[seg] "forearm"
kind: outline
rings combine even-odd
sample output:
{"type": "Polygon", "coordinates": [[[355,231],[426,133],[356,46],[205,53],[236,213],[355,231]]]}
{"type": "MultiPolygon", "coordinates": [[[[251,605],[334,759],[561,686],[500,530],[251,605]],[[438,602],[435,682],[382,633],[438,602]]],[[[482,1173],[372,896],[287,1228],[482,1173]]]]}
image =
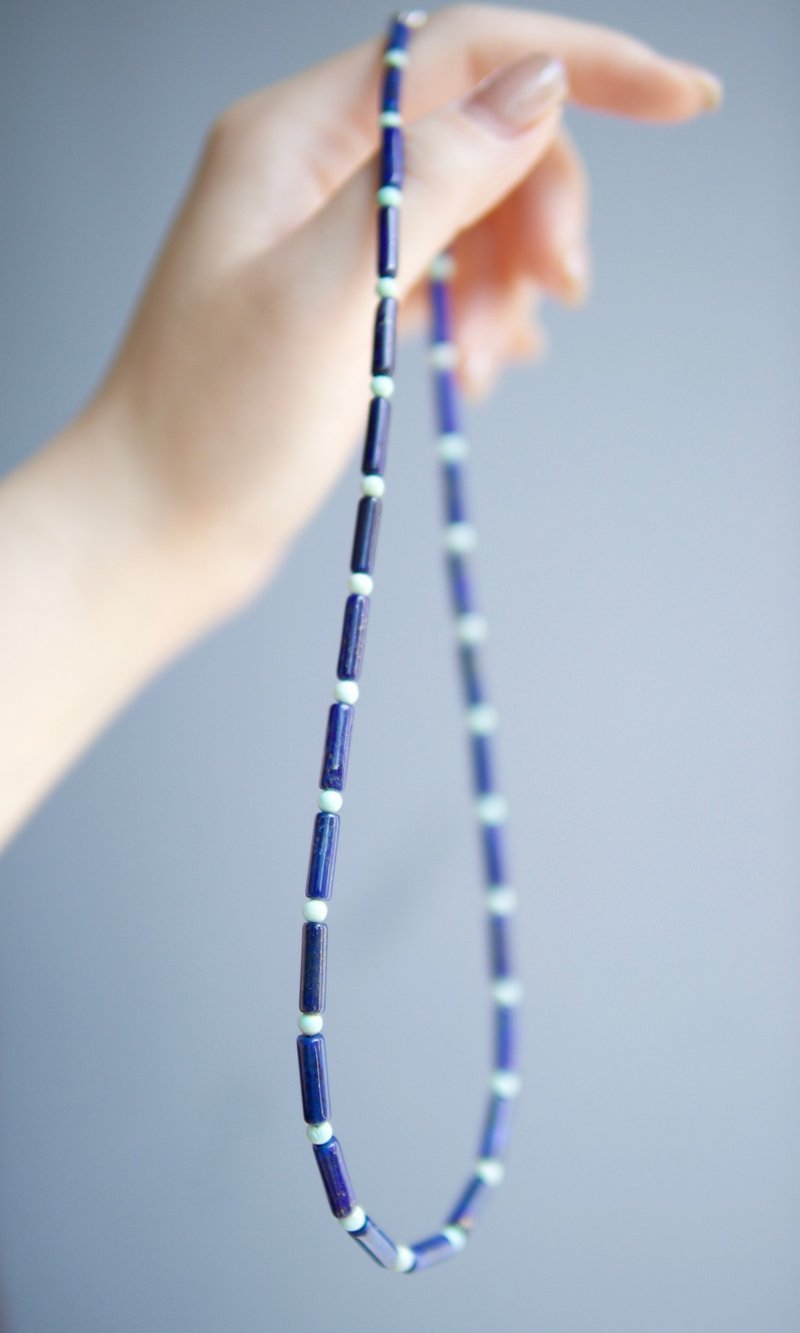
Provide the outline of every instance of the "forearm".
{"type": "Polygon", "coordinates": [[[0,482],[0,617],[3,645],[0,655],[0,848],[9,839],[77,757],[159,669],[237,604],[215,565],[211,544],[188,532],[137,468],[136,459],[109,423],[82,416],[0,482]]]}

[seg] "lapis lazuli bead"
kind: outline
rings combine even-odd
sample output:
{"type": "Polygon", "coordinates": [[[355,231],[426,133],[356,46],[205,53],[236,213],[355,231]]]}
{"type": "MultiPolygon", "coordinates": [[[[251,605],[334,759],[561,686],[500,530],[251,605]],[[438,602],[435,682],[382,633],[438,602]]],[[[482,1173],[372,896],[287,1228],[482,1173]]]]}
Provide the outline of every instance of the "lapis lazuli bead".
{"type": "Polygon", "coordinates": [[[323,755],[319,787],[343,792],[346,781],[353,724],[355,711],[353,705],[337,702],[330,705],[323,755]]]}
{"type": "Polygon", "coordinates": [[[402,70],[395,66],[386,66],[382,90],[382,103],[381,110],[386,111],[399,111],[399,100],[402,83],[402,70]]]}
{"type": "Polygon", "coordinates": [[[448,574],[452,604],[458,614],[474,609],[473,587],[472,580],[463,556],[456,554],[448,554],[447,559],[448,574]]]}
{"type": "Polygon", "coordinates": [[[379,497],[363,496],[359,502],[355,528],[350,568],[352,572],[365,572],[369,574],[373,572],[377,543],[382,503],[379,497]]]}
{"type": "Polygon", "coordinates": [[[397,312],[397,301],[393,298],[384,298],[379,302],[376,312],[374,327],[372,366],[372,375],[391,375],[394,369],[396,338],[397,312]]]}
{"type": "Polygon", "coordinates": [[[441,469],[443,485],[445,521],[450,522],[463,521],[466,517],[465,483],[464,470],[460,463],[447,463],[441,469]]]}
{"type": "Polygon", "coordinates": [[[410,30],[407,24],[401,19],[396,19],[392,21],[387,40],[386,50],[406,50],[409,42],[410,30]]]}
{"type": "Polygon", "coordinates": [[[512,956],[512,932],[511,921],[508,916],[492,915],[488,917],[488,926],[490,957],[490,967],[492,976],[498,978],[512,976],[514,971],[512,956]]]}
{"type": "Polygon", "coordinates": [[[448,289],[445,283],[435,282],[431,284],[432,310],[432,342],[452,342],[452,317],[448,289]]]}
{"type": "Polygon", "coordinates": [[[332,1212],[339,1219],[351,1212],[356,1203],[356,1199],[340,1144],[334,1135],[326,1144],[314,1145],[313,1150],[332,1212]]]}
{"type": "Polygon", "coordinates": [[[479,1149],[479,1156],[485,1158],[499,1158],[503,1156],[508,1143],[513,1115],[514,1099],[500,1097],[495,1095],[489,1098],[479,1149]]]}
{"type": "Polygon", "coordinates": [[[386,127],[383,131],[381,150],[380,181],[381,186],[392,186],[398,188],[402,187],[403,179],[403,141],[401,129],[394,127],[386,127]]]}
{"type": "Polygon", "coordinates": [[[477,734],[471,737],[471,744],[473,759],[474,786],[477,792],[485,794],[495,790],[493,753],[490,736],[477,734]]]}
{"type": "Polygon", "coordinates": [[[399,233],[398,210],[395,206],[388,206],[378,209],[378,275],[393,277],[397,275],[399,256],[399,233]]]}
{"type": "Polygon", "coordinates": [[[441,430],[444,432],[461,433],[461,417],[455,380],[451,371],[437,373],[434,381],[438,414],[441,430]]]}
{"type": "Polygon", "coordinates": [[[464,695],[467,703],[473,704],[485,701],[484,689],[478,667],[478,660],[476,650],[473,645],[461,645],[459,649],[459,657],[464,695]]]}
{"type": "Polygon", "coordinates": [[[432,1266],[455,1255],[457,1251],[445,1235],[438,1233],[411,1246],[415,1259],[415,1269],[422,1270],[432,1266]]]}
{"type": "Polygon", "coordinates": [[[375,396],[371,399],[361,467],[362,473],[383,475],[385,468],[390,412],[390,404],[388,398],[375,396]]]}
{"type": "Polygon", "coordinates": [[[304,1118],[308,1124],[317,1124],[330,1119],[330,1106],[325,1039],[321,1034],[310,1036],[298,1036],[297,1041],[298,1058],[304,1118]]]}
{"type": "Polygon", "coordinates": [[[518,1010],[514,1007],[497,1006],[495,1012],[495,1069],[517,1070],[518,1066],[518,1010]]]}
{"type": "Polygon", "coordinates": [[[498,825],[482,825],[481,832],[487,881],[491,884],[501,884],[507,882],[505,849],[502,826],[498,825]]]}
{"type": "Polygon", "coordinates": [[[304,923],[301,956],[300,1000],[300,1010],[305,1013],[322,1013],[325,1008],[327,945],[327,926],[322,923],[304,923]]]}
{"type": "Polygon", "coordinates": [[[358,680],[362,668],[369,609],[369,598],[362,594],[352,594],[346,599],[340,650],[337,670],[338,678],[344,680],[358,680]]]}
{"type": "Polygon", "coordinates": [[[360,1231],[350,1233],[353,1237],[372,1258],[383,1268],[393,1269],[398,1256],[397,1245],[367,1216],[365,1225],[360,1231]]]}
{"type": "Polygon", "coordinates": [[[471,1178],[458,1200],[447,1219],[447,1224],[455,1224],[468,1231],[473,1227],[488,1197],[489,1187],[479,1176],[471,1178]]]}
{"type": "Polygon", "coordinates": [[[306,897],[318,899],[330,899],[333,887],[340,821],[340,817],[337,813],[318,812],[315,818],[306,886],[306,897]]]}

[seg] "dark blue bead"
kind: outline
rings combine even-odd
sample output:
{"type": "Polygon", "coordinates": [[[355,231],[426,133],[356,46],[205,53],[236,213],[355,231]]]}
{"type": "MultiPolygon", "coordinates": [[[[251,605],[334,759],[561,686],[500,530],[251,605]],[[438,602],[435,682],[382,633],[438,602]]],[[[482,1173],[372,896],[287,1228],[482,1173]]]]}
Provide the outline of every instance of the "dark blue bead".
{"type": "Polygon", "coordinates": [[[378,228],[378,276],[396,276],[398,269],[399,245],[399,211],[394,205],[378,208],[377,222],[378,228]]]}
{"type": "Polygon", "coordinates": [[[441,468],[444,498],[444,514],[447,522],[463,521],[466,517],[465,471],[461,463],[447,463],[441,468]]]}
{"type": "Polygon", "coordinates": [[[374,473],[382,475],[385,468],[386,454],[390,416],[390,403],[386,397],[376,397],[371,398],[361,469],[366,474],[374,473]]]}
{"type": "Polygon", "coordinates": [[[514,971],[512,956],[512,941],[513,931],[511,920],[508,916],[490,915],[487,922],[488,927],[491,975],[496,978],[512,976],[514,971]]]}
{"type": "Polygon", "coordinates": [[[392,374],[394,368],[395,356],[397,312],[397,302],[393,297],[380,300],[376,311],[374,327],[372,367],[372,375],[392,374]]]}
{"type": "Polygon", "coordinates": [[[476,649],[473,645],[460,645],[459,650],[459,656],[464,694],[467,703],[472,704],[485,701],[485,697],[481,677],[479,673],[476,649]]]}
{"type": "Polygon", "coordinates": [[[369,609],[369,598],[362,594],[352,594],[346,599],[340,650],[337,670],[338,678],[344,680],[357,680],[361,673],[369,609]]]}
{"type": "Polygon", "coordinates": [[[330,1118],[330,1104],[325,1039],[321,1034],[312,1036],[298,1036],[297,1043],[304,1120],[310,1124],[318,1124],[330,1118]]]}
{"type": "Polygon", "coordinates": [[[306,923],[303,928],[301,961],[300,996],[300,1010],[305,1013],[323,1012],[325,1006],[327,944],[327,925],[319,923],[306,923]]]}
{"type": "Polygon", "coordinates": [[[381,151],[380,184],[401,188],[403,180],[403,135],[399,127],[385,127],[383,131],[381,151]]]}
{"type": "Polygon", "coordinates": [[[401,19],[393,19],[390,25],[387,41],[386,50],[392,49],[403,50],[407,49],[410,35],[410,29],[401,19]]]}
{"type": "Polygon", "coordinates": [[[448,573],[452,603],[455,611],[461,613],[474,609],[472,581],[464,557],[458,554],[447,554],[448,573]]]}
{"type": "Polygon", "coordinates": [[[471,735],[471,742],[473,761],[474,784],[477,792],[482,794],[491,792],[495,789],[493,756],[490,737],[486,735],[471,735]]]}
{"type": "Polygon", "coordinates": [[[498,825],[483,825],[481,829],[487,883],[493,884],[502,884],[507,882],[505,849],[502,826],[498,825]]]}
{"type": "Polygon", "coordinates": [[[487,1158],[499,1158],[503,1156],[508,1143],[513,1115],[514,1099],[492,1096],[489,1100],[479,1150],[479,1156],[487,1158]]]}
{"type": "Polygon", "coordinates": [[[323,755],[319,787],[343,792],[346,780],[355,708],[350,704],[337,702],[330,706],[323,755]]]}
{"type": "Polygon", "coordinates": [[[461,418],[456,381],[452,371],[435,374],[434,381],[439,427],[442,432],[461,433],[461,418]]]}
{"type": "Polygon", "coordinates": [[[452,315],[450,293],[448,284],[435,281],[429,285],[429,291],[431,314],[431,328],[432,342],[452,342],[452,315]]]}
{"type": "Polygon", "coordinates": [[[423,1270],[454,1256],[458,1251],[443,1234],[439,1233],[415,1244],[411,1248],[415,1258],[414,1270],[423,1270]]]}
{"type": "Polygon", "coordinates": [[[395,66],[386,66],[382,90],[382,97],[381,110],[386,111],[398,111],[400,94],[402,83],[402,70],[395,66]]]}
{"type": "Polygon", "coordinates": [[[471,1178],[447,1219],[447,1224],[453,1224],[461,1226],[465,1230],[471,1230],[481,1213],[488,1197],[489,1188],[479,1176],[471,1178]]]}
{"type": "Polygon", "coordinates": [[[494,1067],[499,1069],[516,1070],[518,1065],[519,1012],[517,1008],[498,1005],[495,1011],[495,1056],[494,1067]]]}
{"type": "Polygon", "coordinates": [[[382,503],[379,497],[363,496],[359,502],[356,521],[350,566],[351,572],[365,572],[371,574],[373,570],[376,551],[382,503]]]}
{"type": "Polygon", "coordinates": [[[398,1250],[394,1243],[368,1216],[364,1228],[356,1232],[350,1232],[352,1236],[373,1259],[383,1268],[392,1269],[398,1256],[398,1250]]]}
{"type": "Polygon", "coordinates": [[[344,1157],[338,1140],[334,1136],[326,1144],[314,1146],[313,1150],[332,1212],[337,1219],[348,1215],[356,1204],[356,1200],[344,1157]]]}
{"type": "Polygon", "coordinates": [[[329,899],[332,895],[340,821],[340,815],[333,813],[319,812],[315,818],[306,887],[306,896],[310,898],[329,899]]]}

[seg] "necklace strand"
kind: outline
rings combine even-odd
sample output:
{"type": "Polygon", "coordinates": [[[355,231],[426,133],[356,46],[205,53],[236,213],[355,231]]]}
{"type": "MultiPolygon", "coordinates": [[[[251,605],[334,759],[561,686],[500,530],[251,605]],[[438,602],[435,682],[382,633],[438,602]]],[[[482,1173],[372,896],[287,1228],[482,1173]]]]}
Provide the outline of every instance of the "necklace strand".
{"type": "Polygon", "coordinates": [[[377,275],[371,389],[358,504],[333,703],[329,708],[308,871],[302,933],[298,1057],[304,1121],[332,1213],[358,1244],[385,1269],[405,1273],[423,1270],[463,1249],[491,1189],[502,1181],[514,1101],[520,1085],[518,1058],[518,1009],[522,989],[512,967],[511,922],[517,896],[508,883],[505,837],[506,800],[495,788],[492,737],[497,725],[497,712],[487,698],[480,649],[486,639],[486,620],[476,607],[468,559],[477,539],[465,499],[465,462],[468,452],[454,372],[456,349],[453,340],[450,287],[455,265],[450,253],[441,253],[429,269],[430,349],[444,504],[444,551],[471,754],[476,816],[483,856],[494,1027],[490,1091],[473,1172],[438,1232],[410,1246],[393,1242],[357,1202],[342,1149],[330,1123],[330,1100],[323,1018],[326,1004],[327,916],[333,885],[341,812],[364,649],[383,496],[394,368],[398,295],[399,218],[403,183],[403,139],[400,97],[411,33],[426,21],[420,10],[392,17],[383,56],[384,71],[379,122],[381,129],[380,178],[377,193],[377,275]]]}

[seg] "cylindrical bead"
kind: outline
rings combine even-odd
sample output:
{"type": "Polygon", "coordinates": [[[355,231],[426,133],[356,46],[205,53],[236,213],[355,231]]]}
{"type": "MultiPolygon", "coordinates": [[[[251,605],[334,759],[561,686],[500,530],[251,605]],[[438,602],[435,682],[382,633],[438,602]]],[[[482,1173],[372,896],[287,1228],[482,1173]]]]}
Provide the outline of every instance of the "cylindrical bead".
{"type": "Polygon", "coordinates": [[[372,1258],[382,1267],[388,1269],[393,1269],[398,1255],[397,1245],[367,1216],[365,1227],[359,1231],[350,1233],[353,1237],[372,1258]]]}
{"type": "Polygon", "coordinates": [[[490,963],[491,974],[495,978],[502,978],[512,976],[514,971],[512,956],[512,925],[510,916],[492,914],[487,917],[487,923],[489,939],[490,963]]]}
{"type": "Polygon", "coordinates": [[[463,466],[459,463],[448,463],[443,465],[442,472],[444,507],[444,516],[447,523],[464,521],[466,517],[465,474],[463,466]]]}
{"type": "Polygon", "coordinates": [[[401,19],[396,19],[392,21],[387,40],[387,45],[386,49],[406,50],[409,42],[410,30],[407,24],[401,19]]]}
{"type": "Polygon", "coordinates": [[[470,1180],[458,1200],[447,1219],[447,1224],[453,1224],[461,1226],[465,1230],[470,1230],[475,1224],[488,1197],[489,1187],[480,1177],[474,1176],[470,1180]]]}
{"type": "Polygon", "coordinates": [[[382,475],[385,469],[389,422],[391,409],[389,400],[382,396],[374,396],[370,403],[365,441],[363,450],[361,471],[366,474],[375,473],[382,475]]]}
{"type": "Polygon", "coordinates": [[[423,1270],[455,1255],[457,1251],[445,1235],[438,1233],[428,1238],[416,1243],[411,1248],[415,1258],[414,1270],[423,1270]]]}
{"type": "Polygon", "coordinates": [[[495,786],[494,779],[494,765],[491,739],[488,735],[474,734],[470,739],[472,749],[474,784],[477,791],[482,794],[492,792],[495,786]]]}
{"type": "Polygon", "coordinates": [[[381,150],[380,186],[392,186],[401,189],[403,181],[403,140],[402,131],[397,127],[385,127],[383,131],[381,150]]]}
{"type": "Polygon", "coordinates": [[[344,1217],[351,1212],[356,1203],[356,1199],[340,1144],[335,1136],[322,1145],[315,1145],[313,1149],[332,1212],[338,1218],[344,1217]]]}
{"type": "Polygon", "coordinates": [[[478,655],[474,645],[465,644],[459,646],[459,658],[464,696],[467,703],[471,705],[485,701],[485,695],[478,665],[478,655]]]}
{"type": "Polygon", "coordinates": [[[319,1034],[311,1036],[298,1036],[297,1047],[304,1120],[309,1124],[317,1124],[330,1119],[330,1105],[325,1040],[323,1035],[319,1034]]]}
{"type": "Polygon", "coordinates": [[[494,1044],[495,1058],[494,1067],[498,1069],[513,1070],[518,1069],[518,1020],[519,1014],[517,1008],[497,1005],[495,1012],[495,1040],[494,1044]]]}
{"type": "Polygon", "coordinates": [[[382,504],[378,497],[363,496],[359,502],[354,535],[351,560],[351,572],[364,572],[372,574],[374,565],[382,504]]]}
{"type": "Polygon", "coordinates": [[[337,702],[330,705],[323,755],[319,788],[342,791],[345,787],[355,709],[353,705],[337,702]]]}
{"type": "Polygon", "coordinates": [[[372,370],[372,375],[391,375],[394,368],[396,339],[397,301],[393,298],[384,298],[379,301],[376,312],[374,328],[372,370]]]}
{"type": "Polygon", "coordinates": [[[398,111],[400,93],[402,82],[402,70],[395,66],[388,66],[385,71],[382,90],[381,111],[398,111]]]}
{"type": "Polygon", "coordinates": [[[346,599],[340,650],[337,670],[338,678],[344,680],[357,680],[361,674],[369,609],[369,598],[362,594],[352,594],[346,599]]]}
{"type": "Polygon", "coordinates": [[[508,883],[503,826],[499,825],[481,825],[481,836],[483,847],[486,877],[488,883],[493,884],[508,883]]]}
{"type": "Polygon", "coordinates": [[[340,823],[340,816],[335,813],[319,812],[315,817],[306,887],[306,896],[310,898],[327,899],[331,897],[333,885],[340,823]]]}
{"type": "Polygon", "coordinates": [[[439,426],[442,433],[461,433],[462,427],[456,384],[452,372],[447,371],[436,374],[434,380],[439,426]]]}
{"type": "Polygon", "coordinates": [[[379,276],[393,277],[397,275],[399,256],[399,232],[398,209],[392,205],[378,209],[378,270],[379,276]]]}
{"type": "Polygon", "coordinates": [[[479,1149],[479,1157],[484,1158],[499,1158],[503,1156],[509,1138],[514,1105],[514,1100],[493,1095],[489,1099],[479,1149]]]}
{"type": "Polygon", "coordinates": [[[448,554],[446,558],[452,605],[455,611],[459,614],[474,609],[473,589],[472,580],[466,563],[463,556],[456,554],[448,554]]]}
{"type": "Polygon", "coordinates": [[[431,338],[433,342],[452,342],[453,327],[449,288],[445,282],[434,281],[430,286],[431,308],[431,338]]]}
{"type": "Polygon", "coordinates": [[[300,997],[300,1010],[305,1013],[322,1013],[325,1008],[327,947],[327,926],[322,923],[306,923],[303,927],[301,962],[300,997]]]}

